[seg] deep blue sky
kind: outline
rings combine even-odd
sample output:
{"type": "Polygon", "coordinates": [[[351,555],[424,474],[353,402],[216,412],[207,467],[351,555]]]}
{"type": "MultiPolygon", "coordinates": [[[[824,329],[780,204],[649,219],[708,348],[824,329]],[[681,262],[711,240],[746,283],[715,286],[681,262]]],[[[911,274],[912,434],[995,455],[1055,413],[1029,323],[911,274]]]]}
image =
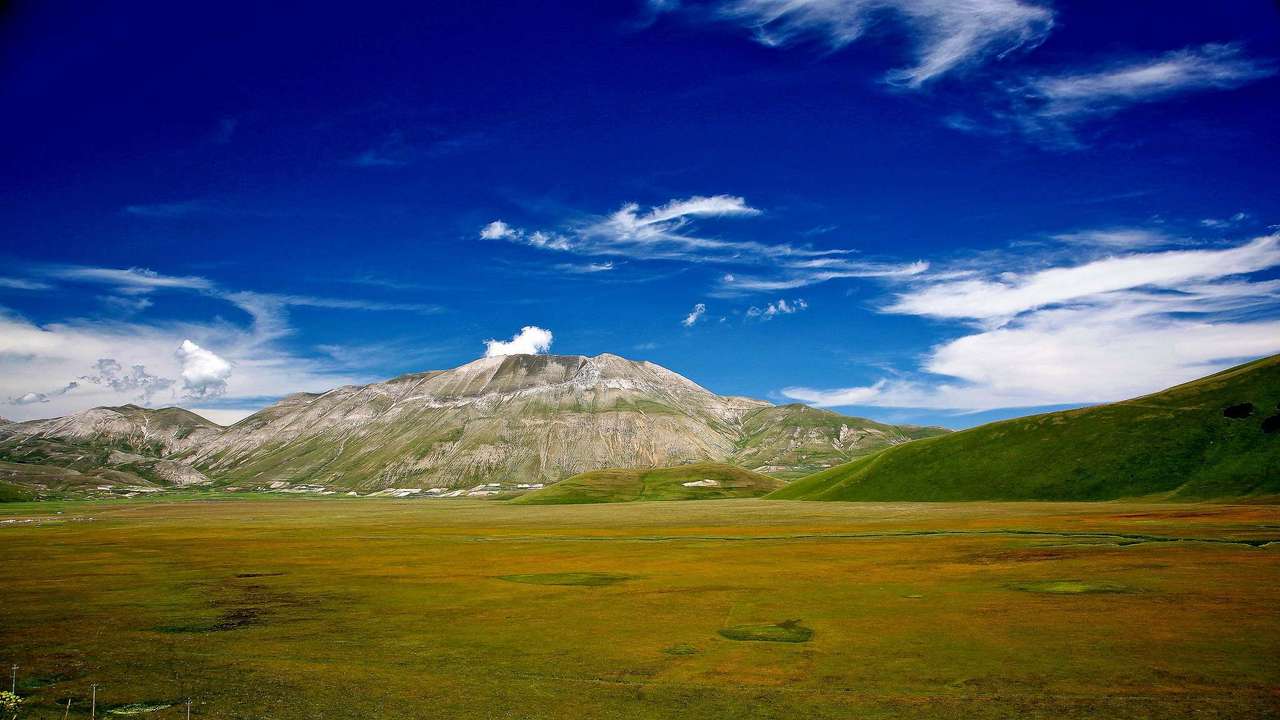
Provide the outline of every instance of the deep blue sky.
{"type": "Polygon", "coordinates": [[[461,364],[529,325],[554,332],[553,353],[614,353],[661,363],[719,393],[814,401],[872,417],[962,426],[993,417],[1124,397],[1280,349],[1277,285],[1280,161],[1275,119],[1280,106],[1280,15],[1272,3],[1079,3],[988,0],[992,17],[1010,22],[1007,34],[968,42],[957,61],[922,79],[922,56],[965,30],[965,19],[943,9],[913,20],[891,8],[864,14],[858,2],[813,2],[813,12],[764,22],[771,1],[656,7],[640,3],[490,3],[216,4],[199,11],[177,3],[15,3],[0,15],[0,126],[0,334],[0,416],[33,418],[136,397],[206,409],[253,409],[284,393],[461,364]],[[721,208],[645,219],[652,209],[694,197],[721,208]],[[646,243],[605,219],[634,202],[646,243]],[[810,261],[827,259],[860,277],[819,278],[810,261]],[[105,376],[90,366],[100,357],[146,370],[105,376]],[[188,338],[216,357],[203,363],[175,350],[188,338]]]}

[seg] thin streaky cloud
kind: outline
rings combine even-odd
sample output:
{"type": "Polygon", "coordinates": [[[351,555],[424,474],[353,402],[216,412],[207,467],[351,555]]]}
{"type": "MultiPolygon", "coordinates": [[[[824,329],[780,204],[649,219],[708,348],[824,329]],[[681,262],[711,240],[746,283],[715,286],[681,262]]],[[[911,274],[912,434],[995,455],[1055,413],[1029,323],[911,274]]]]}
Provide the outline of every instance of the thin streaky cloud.
{"type": "Polygon", "coordinates": [[[988,321],[1011,317],[1024,311],[1137,288],[1176,288],[1185,284],[1247,274],[1280,265],[1280,235],[1261,237],[1242,245],[1223,249],[1173,251],[1112,256],[1075,266],[1056,267],[1025,275],[1006,273],[999,279],[967,279],[938,283],[923,283],[921,287],[898,295],[884,312],[944,318],[968,318],[988,321]]]}
{"type": "Polygon", "coordinates": [[[910,39],[915,64],[889,72],[886,81],[910,88],[919,88],[947,74],[1039,45],[1049,34],[1055,22],[1051,8],[1020,0],[725,0],[720,2],[680,4],[664,0],[650,3],[650,12],[680,12],[693,20],[735,24],[749,31],[757,42],[770,47],[784,47],[807,42],[824,45],[834,52],[862,39],[879,24],[898,28],[910,39]]]}
{"type": "Polygon", "coordinates": [[[48,283],[20,278],[0,277],[0,288],[20,290],[44,290],[51,289],[53,286],[48,283]]]}
{"type": "Polygon", "coordinates": [[[545,250],[588,256],[610,256],[646,261],[664,261],[769,268],[770,274],[743,275],[735,282],[733,274],[723,276],[714,292],[722,295],[790,289],[841,278],[910,276],[925,271],[927,264],[920,262],[901,264],[881,263],[850,259],[855,250],[840,248],[817,248],[807,245],[727,239],[701,231],[698,221],[753,218],[762,215],[763,211],[748,204],[744,198],[730,195],[714,195],[675,199],[644,210],[638,203],[628,203],[609,215],[589,217],[554,230],[527,230],[497,219],[480,228],[478,235],[482,240],[501,240],[545,250]]]}
{"type": "Polygon", "coordinates": [[[934,346],[913,375],[882,378],[868,384],[830,389],[793,387],[782,390],[786,397],[822,406],[870,406],[923,408],[967,411],[1117,401],[1210,374],[1246,358],[1280,353],[1280,322],[1267,318],[1280,304],[1280,280],[1258,279],[1257,275],[1280,266],[1280,236],[1271,235],[1222,249],[1135,252],[1072,264],[1063,263],[1028,274],[992,266],[984,276],[962,276],[951,280],[921,279],[915,289],[899,294],[881,308],[883,312],[932,318],[961,324],[969,333],[934,346]]]}
{"type": "Polygon", "coordinates": [[[197,276],[172,276],[162,274],[147,268],[135,267],[125,269],[81,266],[58,266],[45,269],[46,276],[64,280],[97,283],[115,286],[125,291],[146,292],[162,288],[175,289],[208,290],[214,285],[207,279],[197,276]]]}
{"type": "Polygon", "coordinates": [[[1113,59],[1087,68],[1030,76],[1002,86],[1004,95],[987,123],[968,118],[945,120],[948,126],[965,132],[996,133],[1011,128],[1045,145],[1069,149],[1083,147],[1076,128],[1087,123],[1108,118],[1134,106],[1158,102],[1193,93],[1229,90],[1275,75],[1276,67],[1274,61],[1247,57],[1238,44],[1207,44],[1169,52],[1153,57],[1113,59]]]}
{"type": "Polygon", "coordinates": [[[189,200],[173,202],[126,205],[121,211],[125,214],[138,217],[154,219],[170,219],[187,217],[209,211],[209,208],[205,202],[200,200],[189,200]]]}

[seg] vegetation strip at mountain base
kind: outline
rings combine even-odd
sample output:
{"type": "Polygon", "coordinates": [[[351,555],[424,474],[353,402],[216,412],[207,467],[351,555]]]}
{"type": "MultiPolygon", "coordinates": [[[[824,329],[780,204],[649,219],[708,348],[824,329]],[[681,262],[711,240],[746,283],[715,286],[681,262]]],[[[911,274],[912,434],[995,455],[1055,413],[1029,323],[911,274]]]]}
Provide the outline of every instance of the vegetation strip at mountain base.
{"type": "Polygon", "coordinates": [[[701,463],[670,468],[598,470],[579,474],[543,489],[513,499],[514,504],[569,504],[684,500],[747,497],[758,497],[785,486],[781,480],[730,465],[717,463],[701,463]]]}
{"type": "MultiPolygon", "coordinates": [[[[786,503],[746,500],[517,507],[495,502],[279,498],[223,501],[8,504],[0,509],[0,629],[34,719],[61,718],[67,697],[83,717],[91,683],[98,683],[101,706],[134,707],[193,697],[198,717],[349,718],[436,715],[444,717],[921,718],[1274,717],[1280,683],[1280,547],[1262,544],[1280,533],[1280,507],[1106,503],[786,503]],[[795,619],[813,634],[806,642],[739,641],[722,636],[722,629],[777,626],[795,619]],[[628,577],[625,582],[592,586],[510,582],[501,576],[628,577]],[[1149,536],[1206,541],[1111,543],[1105,539],[1149,536]]],[[[186,708],[178,703],[149,717],[179,718],[186,708]]]]}

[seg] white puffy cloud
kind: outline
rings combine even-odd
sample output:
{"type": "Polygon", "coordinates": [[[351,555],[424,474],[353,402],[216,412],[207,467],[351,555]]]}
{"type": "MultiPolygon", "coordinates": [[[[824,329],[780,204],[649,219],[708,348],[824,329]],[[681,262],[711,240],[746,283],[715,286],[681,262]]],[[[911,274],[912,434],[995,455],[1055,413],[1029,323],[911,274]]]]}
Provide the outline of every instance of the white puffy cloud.
{"type": "Polygon", "coordinates": [[[970,410],[1115,401],[1148,393],[1215,372],[1243,360],[1280,352],[1280,320],[1268,319],[1280,305],[1280,280],[1250,278],[1254,274],[1280,266],[1280,236],[1266,236],[1233,247],[1186,251],[1133,253],[1026,273],[991,268],[991,277],[920,282],[916,289],[899,295],[883,311],[943,319],[971,327],[969,333],[931,348],[916,373],[851,387],[828,389],[793,387],[782,392],[791,398],[823,406],[855,405],[970,410]]]}
{"type": "Polygon", "coordinates": [[[99,358],[94,366],[92,375],[79,376],[78,380],[108,387],[117,393],[130,394],[137,393],[136,400],[148,405],[154,395],[172,386],[173,380],[157,376],[147,372],[144,365],[133,365],[127,372],[121,363],[113,358],[99,358]]]}
{"type": "Polygon", "coordinates": [[[706,305],[703,303],[697,303],[681,322],[684,327],[691,327],[699,321],[706,314],[706,305]]]}
{"type": "Polygon", "coordinates": [[[495,220],[486,225],[480,232],[480,237],[487,240],[506,239],[515,237],[515,231],[506,223],[500,220],[495,220]]]}
{"type": "Polygon", "coordinates": [[[507,342],[494,339],[485,341],[486,348],[485,357],[491,357],[521,354],[537,354],[546,352],[550,349],[553,339],[553,332],[536,326],[525,326],[507,342]]]}
{"type": "MultiPolygon", "coordinates": [[[[774,48],[814,40],[838,50],[864,37],[875,26],[889,22],[905,30],[911,39],[916,58],[913,66],[890,72],[888,81],[916,88],[959,68],[1006,55],[1021,47],[1033,47],[1043,41],[1053,26],[1053,13],[1049,8],[1020,0],[722,0],[710,4],[711,13],[697,12],[706,5],[688,5],[689,16],[739,24],[752,32],[757,42],[774,48]]],[[[677,10],[680,5],[666,1],[651,2],[651,8],[657,12],[677,10]]]]}
{"type": "Polygon", "coordinates": [[[808,308],[807,302],[803,299],[799,299],[789,302],[785,299],[779,299],[778,301],[769,303],[763,308],[752,306],[746,311],[747,318],[757,318],[766,321],[780,315],[793,314],[808,308]]]}
{"type": "Polygon", "coordinates": [[[201,347],[188,339],[184,339],[175,352],[181,363],[181,376],[185,398],[191,399],[203,399],[223,396],[227,390],[227,381],[233,372],[231,364],[216,354],[201,347]]]}

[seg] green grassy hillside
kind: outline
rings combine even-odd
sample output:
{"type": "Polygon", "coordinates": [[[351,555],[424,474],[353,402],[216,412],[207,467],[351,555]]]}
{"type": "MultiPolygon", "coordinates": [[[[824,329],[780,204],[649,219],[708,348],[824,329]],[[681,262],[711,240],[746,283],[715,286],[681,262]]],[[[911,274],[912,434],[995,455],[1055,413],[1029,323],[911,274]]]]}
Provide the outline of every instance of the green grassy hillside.
{"type": "Polygon", "coordinates": [[[518,497],[510,502],[518,504],[576,504],[752,497],[757,497],[782,487],[784,483],[777,479],[727,464],[703,463],[669,468],[600,470],[581,473],[546,488],[518,497]],[[689,487],[684,483],[704,483],[689,487]]]}
{"type": "Polygon", "coordinates": [[[1159,495],[1174,499],[1204,499],[1280,495],[1280,355],[1247,364],[1155,394],[1113,404],[1004,421],[895,447],[801,479],[769,496],[781,499],[919,501],[989,500],[1102,500],[1159,495]]]}
{"type": "Polygon", "coordinates": [[[799,404],[788,404],[763,408],[750,412],[743,418],[740,441],[729,462],[786,479],[797,478],[871,454],[883,448],[921,438],[950,433],[945,428],[884,424],[863,418],[847,416],[799,404]]]}

